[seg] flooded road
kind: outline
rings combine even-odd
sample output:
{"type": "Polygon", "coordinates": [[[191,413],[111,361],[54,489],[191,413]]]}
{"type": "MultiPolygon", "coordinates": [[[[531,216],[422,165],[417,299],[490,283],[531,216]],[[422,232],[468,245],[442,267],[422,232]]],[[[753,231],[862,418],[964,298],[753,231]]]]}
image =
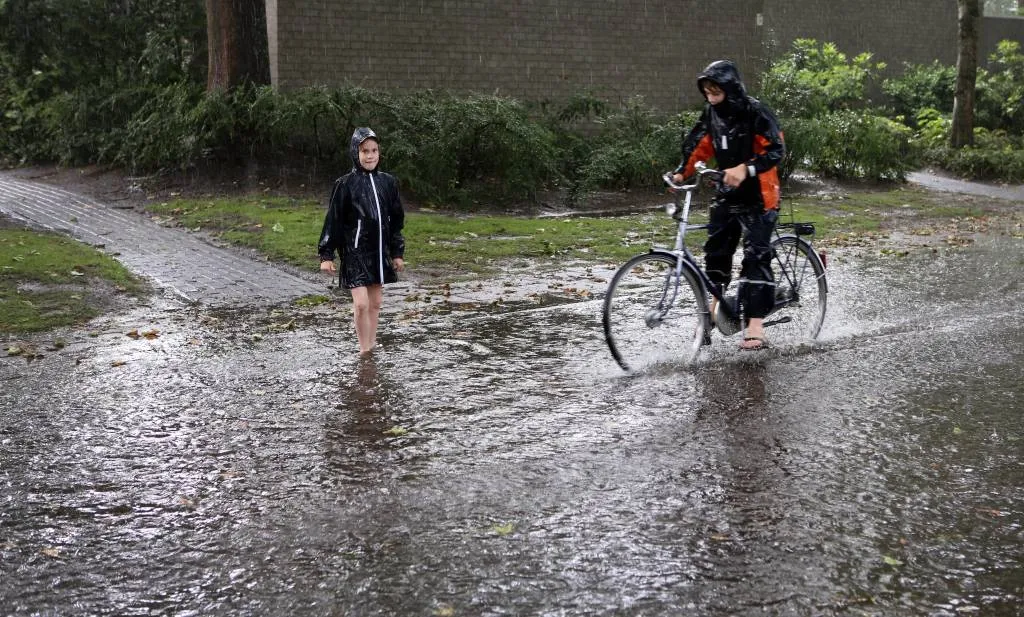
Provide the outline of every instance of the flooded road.
{"type": "Polygon", "coordinates": [[[1019,239],[983,238],[969,247],[859,259],[836,254],[830,264],[829,312],[820,346],[740,353],[735,339],[719,340],[697,365],[625,377],[603,346],[598,301],[492,313],[393,315],[384,322],[383,350],[370,361],[356,358],[347,320],[318,315],[282,326],[289,316],[204,315],[194,308],[119,317],[28,366],[22,358],[0,358],[0,613],[14,615],[1019,615],[1024,598],[1024,391],[1020,376],[1024,361],[1024,246],[1019,239]],[[131,328],[152,329],[153,337],[125,337],[131,328]]]}

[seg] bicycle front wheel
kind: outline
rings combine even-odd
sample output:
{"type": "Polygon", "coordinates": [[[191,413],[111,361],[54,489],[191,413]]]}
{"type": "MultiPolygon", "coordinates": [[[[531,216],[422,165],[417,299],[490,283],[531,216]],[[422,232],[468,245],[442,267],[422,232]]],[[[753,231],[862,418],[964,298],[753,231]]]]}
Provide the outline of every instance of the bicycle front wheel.
{"type": "Polygon", "coordinates": [[[604,300],[603,319],[605,337],[613,357],[624,370],[635,371],[654,364],[670,362],[689,363],[697,356],[709,326],[707,302],[703,288],[698,279],[672,255],[653,253],[634,257],[619,269],[613,277],[604,300]]]}
{"type": "Polygon", "coordinates": [[[769,327],[772,340],[781,343],[798,343],[814,339],[818,336],[825,318],[828,291],[824,264],[817,253],[808,242],[796,236],[784,235],[775,239],[772,244],[774,251],[772,266],[776,287],[774,311],[765,319],[765,326],[769,327]]]}

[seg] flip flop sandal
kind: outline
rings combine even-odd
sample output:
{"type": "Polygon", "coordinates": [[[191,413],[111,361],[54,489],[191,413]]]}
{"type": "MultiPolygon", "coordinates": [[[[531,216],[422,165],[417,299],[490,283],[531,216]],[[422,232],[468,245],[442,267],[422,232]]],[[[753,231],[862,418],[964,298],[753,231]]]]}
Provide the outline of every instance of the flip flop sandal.
{"type": "Polygon", "coordinates": [[[758,336],[753,336],[743,338],[743,344],[740,345],[740,349],[744,351],[754,351],[767,349],[769,346],[768,342],[764,337],[758,336]],[[759,344],[748,346],[744,343],[755,341],[759,344]]]}

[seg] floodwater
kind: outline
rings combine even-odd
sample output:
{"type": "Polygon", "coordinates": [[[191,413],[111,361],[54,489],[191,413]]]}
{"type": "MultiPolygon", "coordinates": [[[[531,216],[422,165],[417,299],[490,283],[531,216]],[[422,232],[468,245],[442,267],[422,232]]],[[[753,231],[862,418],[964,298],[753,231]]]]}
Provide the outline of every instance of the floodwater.
{"type": "Polygon", "coordinates": [[[383,349],[371,360],[357,359],[346,319],[204,314],[193,308],[119,318],[28,365],[21,357],[0,359],[0,613],[7,615],[933,615],[1020,615],[1024,597],[1024,356],[1024,247],[1020,239],[982,238],[972,246],[897,256],[831,256],[829,312],[819,346],[737,352],[736,339],[718,340],[697,365],[624,376],[603,346],[598,301],[499,312],[434,313],[415,319],[392,315],[383,325],[383,349]],[[151,328],[151,336],[125,337],[132,327],[151,328]]]}

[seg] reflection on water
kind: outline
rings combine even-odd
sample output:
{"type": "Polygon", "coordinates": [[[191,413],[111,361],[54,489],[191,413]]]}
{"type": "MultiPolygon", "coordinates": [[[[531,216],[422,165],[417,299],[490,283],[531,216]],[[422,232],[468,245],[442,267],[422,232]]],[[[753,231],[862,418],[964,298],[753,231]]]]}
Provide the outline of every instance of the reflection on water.
{"type": "Polygon", "coordinates": [[[740,353],[731,339],[718,342],[696,367],[624,376],[601,341],[598,301],[496,315],[430,315],[417,321],[388,323],[385,347],[369,359],[337,352],[352,346],[332,323],[272,333],[256,341],[170,319],[157,342],[122,340],[125,329],[73,355],[55,354],[26,372],[0,362],[0,530],[0,605],[12,614],[605,615],[892,615],[1017,615],[1024,596],[1024,495],[1020,408],[1024,291],[1006,284],[1020,275],[1021,247],[1004,241],[930,258],[831,260],[829,319],[821,346],[740,353]],[[1000,298],[980,314],[978,297],[1000,298]],[[110,360],[132,359],[115,374],[110,360]]]}

